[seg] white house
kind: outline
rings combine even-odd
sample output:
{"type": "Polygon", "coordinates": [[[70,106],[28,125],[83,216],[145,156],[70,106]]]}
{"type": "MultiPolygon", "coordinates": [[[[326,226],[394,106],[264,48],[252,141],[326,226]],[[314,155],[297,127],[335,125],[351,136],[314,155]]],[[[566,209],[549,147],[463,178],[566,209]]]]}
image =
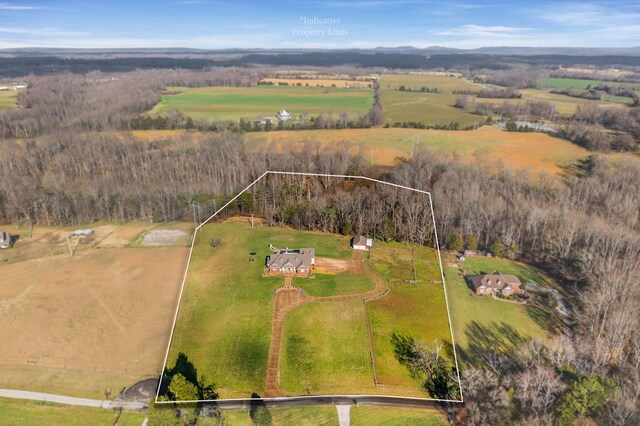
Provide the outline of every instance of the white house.
{"type": "Polygon", "coordinates": [[[0,86],[0,91],[8,91],[9,89],[9,87],[5,86],[0,86]]]}
{"type": "Polygon", "coordinates": [[[13,90],[15,91],[28,88],[26,84],[17,84],[13,86],[13,90]]]}
{"type": "Polygon", "coordinates": [[[276,116],[280,121],[286,121],[292,118],[290,111],[284,109],[277,112],[276,116]]]}
{"type": "Polygon", "coordinates": [[[357,237],[353,237],[351,241],[351,245],[354,250],[363,250],[367,251],[370,250],[373,244],[373,240],[371,238],[367,238],[363,236],[355,236],[357,237]]]}

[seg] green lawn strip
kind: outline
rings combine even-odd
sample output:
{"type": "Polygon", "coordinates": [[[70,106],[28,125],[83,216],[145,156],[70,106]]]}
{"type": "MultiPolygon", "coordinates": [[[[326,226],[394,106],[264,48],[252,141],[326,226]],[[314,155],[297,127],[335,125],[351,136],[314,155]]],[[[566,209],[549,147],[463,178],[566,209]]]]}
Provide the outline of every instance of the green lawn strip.
{"type": "MultiPolygon", "coordinates": [[[[454,267],[445,267],[445,275],[456,344],[464,350],[468,350],[470,342],[476,342],[479,333],[485,333],[497,332],[499,339],[507,337],[505,331],[510,331],[522,338],[538,338],[546,341],[548,334],[544,329],[547,318],[530,305],[523,305],[497,300],[489,296],[476,296],[468,287],[462,274],[454,267]]],[[[466,274],[492,273],[497,270],[505,274],[512,274],[518,276],[522,282],[534,281],[542,285],[556,285],[540,271],[527,265],[505,259],[478,257],[471,257],[460,263],[466,274]]],[[[449,261],[456,260],[449,255],[449,261]]]]}
{"type": "Polygon", "coordinates": [[[431,409],[408,408],[400,407],[363,406],[351,407],[350,413],[352,426],[403,426],[407,425],[418,426],[443,426],[448,424],[445,420],[443,415],[435,410],[431,409]]]}
{"type": "Polygon", "coordinates": [[[320,253],[336,253],[345,256],[349,249],[348,239],[327,234],[296,231],[286,228],[251,227],[247,224],[229,223],[217,223],[204,226],[198,233],[192,256],[169,359],[171,367],[180,352],[186,354],[206,380],[214,382],[224,398],[250,396],[252,392],[261,392],[265,385],[266,372],[273,306],[273,290],[283,284],[283,278],[279,276],[264,278],[262,272],[266,256],[270,254],[269,242],[277,246],[286,244],[290,247],[317,247],[320,253]],[[221,240],[220,247],[212,248],[209,243],[213,238],[221,240]],[[248,252],[256,252],[255,261],[250,261],[248,252]]]}
{"type": "Polygon", "coordinates": [[[18,106],[17,105],[17,92],[13,91],[5,91],[0,93],[0,112],[6,109],[18,106]]]}
{"type": "Polygon", "coordinates": [[[79,425],[99,425],[112,426],[118,418],[118,425],[126,426],[131,425],[139,426],[147,415],[143,413],[124,412],[120,413],[102,408],[80,407],[68,405],[45,403],[34,401],[11,399],[0,399],[0,424],[8,426],[15,426],[22,425],[26,426],[37,425],[62,425],[66,426],[79,425]]]}
{"type": "MultiPolygon", "coordinates": [[[[271,417],[273,426],[286,426],[290,425],[303,426],[338,426],[338,418],[335,406],[304,406],[302,407],[277,407],[267,408],[271,417]]],[[[223,415],[228,426],[252,426],[255,424],[249,415],[248,410],[224,410],[223,415]]]]}
{"type": "Polygon", "coordinates": [[[309,296],[318,297],[352,294],[358,294],[366,292],[374,288],[375,284],[371,278],[365,275],[347,274],[338,274],[334,275],[324,274],[315,274],[315,278],[294,278],[294,285],[304,290],[305,294],[309,296]]]}
{"type": "Polygon", "coordinates": [[[564,78],[559,78],[549,77],[539,79],[538,82],[542,88],[562,89],[569,88],[586,90],[588,86],[594,87],[600,85],[605,85],[613,87],[617,87],[620,86],[635,89],[640,89],[640,83],[619,82],[600,80],[564,78]]]}
{"type": "Polygon", "coordinates": [[[201,118],[225,120],[252,119],[262,116],[274,116],[279,109],[289,109],[293,115],[306,114],[316,115],[320,113],[339,114],[344,112],[353,113],[366,113],[370,108],[373,101],[373,91],[368,89],[354,89],[278,86],[255,86],[253,87],[234,87],[168,88],[169,91],[176,91],[181,93],[168,95],[163,95],[159,104],[155,106],[151,113],[164,113],[173,107],[194,118],[201,118]]]}
{"type": "Polygon", "coordinates": [[[306,304],[289,313],[284,324],[280,366],[280,386],[288,395],[327,394],[348,394],[375,393],[370,362],[364,303],[360,300],[333,302],[318,302],[306,304]]]}

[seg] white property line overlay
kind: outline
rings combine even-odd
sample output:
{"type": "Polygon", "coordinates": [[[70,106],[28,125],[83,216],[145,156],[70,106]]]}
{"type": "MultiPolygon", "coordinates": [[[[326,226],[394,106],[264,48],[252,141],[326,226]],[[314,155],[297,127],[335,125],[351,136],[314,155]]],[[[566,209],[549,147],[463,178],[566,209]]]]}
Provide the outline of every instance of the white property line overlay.
{"type": "Polygon", "coordinates": [[[266,171],[250,184],[216,211],[207,219],[194,229],[191,245],[172,325],[160,379],[158,385],[154,403],[159,404],[182,404],[212,402],[243,402],[260,400],[269,401],[282,401],[298,399],[341,398],[378,398],[401,399],[409,401],[420,401],[451,402],[460,403],[464,402],[460,373],[450,313],[447,292],[442,263],[431,194],[430,192],[425,191],[364,176],[350,175],[297,172],[273,171],[266,171]],[[204,400],[158,401],[159,394],[167,364],[170,348],[174,333],[192,255],[198,230],[206,224],[239,197],[268,174],[281,175],[358,179],[386,185],[428,195],[431,212],[439,264],[445,297],[445,301],[455,363],[460,394],[460,400],[382,395],[317,395],[284,397],[268,398],[243,398],[204,400]]]}

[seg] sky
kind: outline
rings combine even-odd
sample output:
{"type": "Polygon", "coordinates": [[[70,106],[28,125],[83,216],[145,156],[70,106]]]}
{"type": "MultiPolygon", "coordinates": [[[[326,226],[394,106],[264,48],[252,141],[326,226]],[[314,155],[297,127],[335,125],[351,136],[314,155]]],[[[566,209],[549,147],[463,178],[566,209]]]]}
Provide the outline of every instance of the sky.
{"type": "Polygon", "coordinates": [[[620,1],[561,1],[439,0],[361,0],[347,1],[313,0],[222,1],[210,0],[0,0],[0,48],[43,47],[87,48],[127,48],[180,47],[210,49],[235,48],[360,48],[410,46],[418,47],[441,46],[456,48],[472,48],[494,46],[587,47],[640,47],[640,0],[620,1]]]}

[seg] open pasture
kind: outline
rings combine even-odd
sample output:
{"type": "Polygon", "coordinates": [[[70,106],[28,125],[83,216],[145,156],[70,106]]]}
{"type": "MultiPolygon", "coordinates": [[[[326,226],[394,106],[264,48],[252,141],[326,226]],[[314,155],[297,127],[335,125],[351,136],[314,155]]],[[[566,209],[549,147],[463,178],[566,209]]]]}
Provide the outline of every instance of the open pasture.
{"type": "Polygon", "coordinates": [[[287,131],[246,134],[250,140],[260,141],[254,148],[260,150],[284,150],[296,145],[300,150],[306,145],[317,144],[324,149],[347,148],[355,154],[361,154],[367,161],[381,165],[394,165],[398,163],[398,158],[410,158],[413,148],[426,147],[434,150],[457,155],[464,161],[469,161],[477,157],[502,160],[507,165],[517,169],[527,169],[535,173],[542,172],[553,174],[563,174],[563,168],[589,156],[590,152],[566,140],[539,133],[516,133],[488,127],[470,131],[452,131],[425,129],[408,129],[394,128],[287,131]]]}
{"type": "Polygon", "coordinates": [[[77,251],[73,257],[68,254],[63,230],[35,227],[32,239],[26,239],[27,231],[8,227],[10,232],[21,235],[14,248],[0,252],[0,310],[5,322],[0,331],[0,339],[3,343],[0,348],[0,387],[66,394],[74,396],[105,398],[105,390],[111,389],[113,397],[124,387],[144,378],[156,376],[160,370],[188,251],[185,247],[135,248],[125,247],[138,234],[155,225],[132,223],[123,226],[106,224],[97,227],[93,243],[77,251]]]}
{"type": "Polygon", "coordinates": [[[0,112],[6,109],[14,107],[17,105],[17,92],[10,90],[8,91],[4,91],[0,92],[0,112]]]}
{"type": "Polygon", "coordinates": [[[166,114],[170,109],[175,109],[194,119],[205,119],[211,121],[246,119],[253,120],[262,117],[274,117],[279,110],[288,109],[294,117],[302,116],[312,116],[320,114],[365,113],[370,109],[373,102],[373,89],[356,89],[262,85],[250,87],[204,87],[194,88],[172,87],[167,88],[167,94],[163,95],[160,103],[153,108],[150,113],[166,114]]]}

